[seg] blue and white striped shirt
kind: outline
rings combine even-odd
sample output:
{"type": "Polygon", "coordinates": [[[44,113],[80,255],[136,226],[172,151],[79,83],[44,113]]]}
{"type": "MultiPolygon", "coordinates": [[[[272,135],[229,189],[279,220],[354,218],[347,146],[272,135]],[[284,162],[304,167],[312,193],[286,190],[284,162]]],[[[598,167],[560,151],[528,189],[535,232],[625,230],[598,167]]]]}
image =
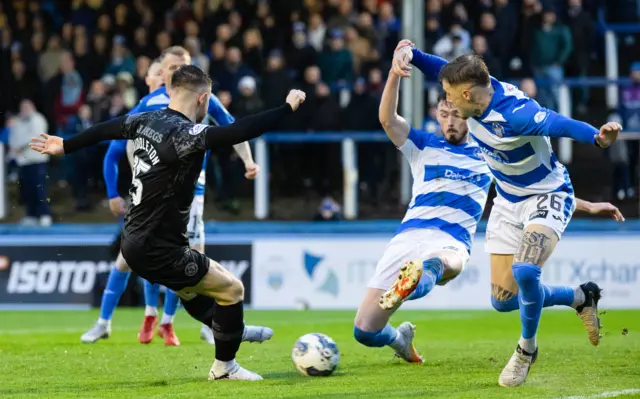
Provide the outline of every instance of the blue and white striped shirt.
{"type": "Polygon", "coordinates": [[[481,116],[468,119],[468,127],[473,138],[481,148],[492,174],[496,180],[496,189],[499,195],[514,204],[535,195],[560,191],[573,192],[566,168],[558,161],[551,147],[549,128],[554,122],[558,115],[544,108],[513,85],[500,82],[492,77],[491,82],[495,92],[489,106],[481,116]]]}
{"type": "Polygon", "coordinates": [[[414,228],[428,228],[441,230],[463,244],[470,251],[474,234],[486,203],[492,177],[478,145],[474,143],[455,145],[448,143],[444,138],[411,128],[407,142],[399,149],[410,163],[413,178],[412,199],[405,216],[395,234],[414,228]]]}

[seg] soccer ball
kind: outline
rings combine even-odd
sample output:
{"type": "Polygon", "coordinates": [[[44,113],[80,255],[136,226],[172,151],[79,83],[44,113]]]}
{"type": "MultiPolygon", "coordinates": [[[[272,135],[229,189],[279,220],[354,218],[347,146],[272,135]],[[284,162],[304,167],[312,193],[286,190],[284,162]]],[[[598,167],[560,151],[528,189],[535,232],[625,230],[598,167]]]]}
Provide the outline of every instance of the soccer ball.
{"type": "Polygon", "coordinates": [[[327,335],[319,333],[310,333],[299,338],[295,344],[292,353],[292,359],[298,371],[305,376],[328,376],[332,374],[338,365],[340,356],[336,343],[327,335]]]}

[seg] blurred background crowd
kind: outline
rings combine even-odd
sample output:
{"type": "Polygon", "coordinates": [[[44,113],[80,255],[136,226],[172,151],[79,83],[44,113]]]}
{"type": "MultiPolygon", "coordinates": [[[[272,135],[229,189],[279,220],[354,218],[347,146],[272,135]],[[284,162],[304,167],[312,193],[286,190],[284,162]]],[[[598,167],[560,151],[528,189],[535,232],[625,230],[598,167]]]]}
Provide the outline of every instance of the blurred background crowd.
{"type": "MultiPolygon", "coordinates": [[[[126,114],[148,91],[144,78],[152,60],[170,45],[183,45],[191,54],[194,64],[209,72],[215,82],[214,92],[237,119],[282,103],[289,88],[299,88],[307,92],[307,103],[284,128],[289,132],[380,131],[376,110],[394,49],[401,36],[401,0],[59,0],[7,0],[0,3],[0,120],[6,153],[12,208],[9,219],[21,219],[23,214],[17,204],[24,204],[24,223],[48,225],[55,221],[109,221],[101,166],[107,143],[69,158],[54,160],[26,150],[29,137],[44,131],[64,136],[75,135],[93,124],[126,114]]],[[[546,107],[557,109],[558,83],[566,77],[605,75],[603,36],[598,24],[599,17],[611,22],[638,22],[638,1],[630,0],[425,0],[424,50],[448,59],[473,52],[483,56],[493,76],[516,83],[546,107]]],[[[339,143],[272,144],[270,184],[273,201],[272,218],[333,220],[341,218],[339,201],[342,184],[339,143]]],[[[604,156],[595,149],[579,147],[570,169],[578,194],[593,200],[631,201],[637,197],[638,141],[623,142],[604,156]]],[[[632,77],[629,85],[621,89],[621,109],[605,109],[603,88],[579,88],[572,90],[574,116],[596,125],[615,115],[629,131],[640,131],[640,63],[634,63],[640,44],[634,33],[621,36],[620,74],[632,77]]],[[[404,211],[397,198],[398,164],[396,151],[390,143],[359,143],[362,217],[398,217],[404,211]]],[[[208,173],[208,204],[215,204],[216,212],[206,212],[204,217],[252,219],[252,184],[243,180],[241,165],[228,148],[213,155],[208,173]]],[[[433,104],[426,104],[425,128],[434,129],[433,104]]],[[[123,193],[131,176],[125,159],[120,168],[123,193]]]]}

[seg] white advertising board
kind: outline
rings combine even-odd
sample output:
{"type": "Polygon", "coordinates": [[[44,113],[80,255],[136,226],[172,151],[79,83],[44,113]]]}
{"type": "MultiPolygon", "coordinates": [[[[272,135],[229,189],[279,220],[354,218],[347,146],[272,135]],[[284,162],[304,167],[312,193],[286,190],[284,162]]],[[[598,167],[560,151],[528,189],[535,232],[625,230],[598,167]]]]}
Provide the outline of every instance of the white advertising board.
{"type": "MultiPolygon", "coordinates": [[[[266,239],[253,241],[253,261],[254,265],[252,299],[253,309],[290,309],[305,306],[314,309],[356,309],[388,241],[384,238],[337,238],[266,239]]],[[[607,237],[569,235],[561,241],[552,257],[544,267],[543,280],[546,284],[575,286],[587,281],[596,281],[604,290],[603,308],[640,308],[640,235],[618,235],[607,237]]],[[[483,250],[484,236],[478,235],[471,258],[462,274],[444,287],[437,287],[426,298],[406,303],[404,308],[423,309],[491,309],[490,294],[490,257],[483,250]]]]}

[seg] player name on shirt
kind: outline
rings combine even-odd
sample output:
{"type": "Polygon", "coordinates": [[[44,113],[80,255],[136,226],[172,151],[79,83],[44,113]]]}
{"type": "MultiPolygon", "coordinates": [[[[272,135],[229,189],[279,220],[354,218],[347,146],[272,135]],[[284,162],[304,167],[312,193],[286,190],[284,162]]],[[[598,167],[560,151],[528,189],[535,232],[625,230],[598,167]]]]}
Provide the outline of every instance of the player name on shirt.
{"type": "Polygon", "coordinates": [[[152,165],[155,165],[160,162],[157,152],[153,146],[145,139],[138,137],[133,142],[133,151],[141,150],[145,152],[149,158],[152,165]]]}

